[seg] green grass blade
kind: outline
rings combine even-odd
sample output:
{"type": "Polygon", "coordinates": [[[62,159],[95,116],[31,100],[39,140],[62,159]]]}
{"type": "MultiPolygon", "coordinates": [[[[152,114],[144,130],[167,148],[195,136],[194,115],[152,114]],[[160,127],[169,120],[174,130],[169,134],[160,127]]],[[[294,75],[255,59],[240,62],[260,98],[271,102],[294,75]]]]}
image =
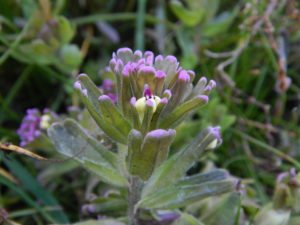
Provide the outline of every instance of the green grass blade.
{"type": "Polygon", "coordinates": [[[249,141],[249,142],[258,146],[265,149],[265,150],[269,151],[287,161],[294,165],[297,169],[300,169],[300,162],[299,162],[290,156],[281,151],[280,150],[273,147],[263,142],[248,135],[240,131],[233,130],[234,134],[235,134],[249,141]]]}
{"type": "Polygon", "coordinates": [[[138,3],[138,10],[136,19],[136,23],[135,40],[135,48],[140,50],[143,51],[144,51],[144,34],[145,16],[146,5],[147,1],[145,0],[140,0],[136,3],[138,3]]]}
{"type": "Polygon", "coordinates": [[[56,222],[51,216],[40,207],[40,205],[36,204],[36,202],[25,192],[19,187],[15,184],[1,176],[0,177],[0,184],[2,184],[6,186],[11,190],[15,192],[21,198],[30,206],[36,209],[47,221],[51,223],[56,222]]]}
{"type": "MultiPolygon", "coordinates": [[[[59,204],[55,198],[44,188],[40,185],[32,175],[28,172],[26,168],[22,166],[19,162],[13,159],[9,160],[4,158],[4,160],[3,160],[5,164],[10,170],[21,182],[24,186],[24,188],[30,192],[31,194],[44,203],[45,206],[59,206],[59,204]]],[[[69,222],[67,217],[62,210],[56,210],[58,211],[49,212],[48,214],[53,218],[56,223],[65,223],[69,222]]]]}

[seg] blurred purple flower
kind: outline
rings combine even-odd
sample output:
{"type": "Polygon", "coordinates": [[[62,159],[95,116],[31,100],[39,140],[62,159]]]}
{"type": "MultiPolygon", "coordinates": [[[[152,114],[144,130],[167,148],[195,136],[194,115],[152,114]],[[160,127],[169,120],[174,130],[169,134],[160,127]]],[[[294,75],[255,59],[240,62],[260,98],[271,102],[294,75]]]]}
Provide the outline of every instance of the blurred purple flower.
{"type": "Polygon", "coordinates": [[[41,131],[40,123],[41,121],[41,114],[39,110],[37,109],[27,109],[26,114],[26,115],[23,119],[21,124],[18,130],[17,129],[17,133],[20,137],[21,141],[20,145],[23,146],[27,145],[28,143],[33,141],[36,137],[40,135],[41,131]]]}
{"type": "Polygon", "coordinates": [[[19,146],[25,146],[36,139],[39,135],[49,127],[51,123],[58,119],[59,117],[56,113],[48,109],[47,108],[43,110],[43,114],[38,109],[34,108],[32,109],[27,109],[26,114],[23,119],[19,128],[16,133],[20,136],[21,141],[19,146]]]}
{"type": "Polygon", "coordinates": [[[96,25],[99,30],[113,43],[119,43],[120,41],[120,35],[116,29],[108,23],[101,21],[103,22],[97,22],[96,25]]]}

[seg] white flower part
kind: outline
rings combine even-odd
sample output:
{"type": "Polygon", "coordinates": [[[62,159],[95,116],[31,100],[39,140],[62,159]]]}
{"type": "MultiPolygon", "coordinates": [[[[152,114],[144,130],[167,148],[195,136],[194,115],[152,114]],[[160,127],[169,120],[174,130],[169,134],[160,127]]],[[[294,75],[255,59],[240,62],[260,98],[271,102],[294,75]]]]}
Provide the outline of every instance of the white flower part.
{"type": "Polygon", "coordinates": [[[218,143],[217,137],[216,139],[215,139],[208,145],[207,149],[213,149],[217,147],[218,143]]]}
{"type": "Polygon", "coordinates": [[[49,115],[43,115],[41,118],[40,126],[42,129],[46,129],[50,126],[50,122],[51,118],[49,115]]]}
{"type": "Polygon", "coordinates": [[[153,114],[156,110],[157,106],[161,100],[160,97],[156,96],[152,96],[151,98],[147,97],[142,97],[137,100],[135,104],[135,106],[137,110],[140,115],[144,115],[145,110],[146,106],[146,101],[149,100],[153,103],[153,114]]]}

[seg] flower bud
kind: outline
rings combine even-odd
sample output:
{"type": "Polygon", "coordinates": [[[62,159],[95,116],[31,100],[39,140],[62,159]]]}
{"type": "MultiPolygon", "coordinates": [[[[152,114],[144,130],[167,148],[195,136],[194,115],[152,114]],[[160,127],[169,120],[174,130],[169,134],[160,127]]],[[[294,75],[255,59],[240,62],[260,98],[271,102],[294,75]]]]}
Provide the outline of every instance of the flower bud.
{"type": "Polygon", "coordinates": [[[145,66],[140,68],[137,74],[137,81],[138,87],[139,89],[143,89],[146,83],[147,84],[148,84],[151,90],[154,90],[155,85],[154,80],[156,76],[157,76],[156,71],[152,66],[145,66]]]}
{"type": "Polygon", "coordinates": [[[127,62],[131,61],[131,59],[133,55],[133,53],[131,49],[126,47],[118,49],[117,54],[116,58],[117,57],[118,59],[122,59],[121,60],[124,64],[124,66],[127,62]]]}
{"type": "Polygon", "coordinates": [[[138,61],[141,57],[142,59],[143,54],[140,50],[136,50],[133,55],[133,61],[138,61]]]}
{"type": "Polygon", "coordinates": [[[168,100],[172,97],[172,93],[171,90],[167,89],[163,92],[163,97],[167,98],[168,100]]]}

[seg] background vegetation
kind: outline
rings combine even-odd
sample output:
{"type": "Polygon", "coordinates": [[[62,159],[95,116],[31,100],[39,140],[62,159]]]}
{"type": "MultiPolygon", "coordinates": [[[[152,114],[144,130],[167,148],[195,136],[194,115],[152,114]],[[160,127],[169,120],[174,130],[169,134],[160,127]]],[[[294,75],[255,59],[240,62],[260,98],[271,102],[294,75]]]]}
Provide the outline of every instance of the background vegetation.
{"type": "MultiPolygon", "coordinates": [[[[99,86],[104,78],[102,71],[108,63],[112,52],[123,46],[143,50],[152,50],[155,54],[174,55],[179,58],[182,67],[196,71],[196,81],[202,76],[215,79],[217,83],[217,90],[206,107],[200,110],[188,121],[178,128],[178,135],[172,148],[174,150],[193,137],[203,128],[209,125],[218,125],[222,126],[223,144],[215,153],[210,155],[206,163],[200,163],[191,173],[212,165],[229,170],[231,174],[242,179],[242,183],[252,188],[258,203],[263,205],[269,202],[273,193],[277,175],[292,168],[300,169],[299,128],[300,110],[299,106],[300,90],[299,64],[300,56],[300,4],[294,0],[245,0],[241,1],[225,0],[148,1],[144,0],[131,0],[127,1],[77,0],[68,1],[62,0],[0,0],[0,106],[0,142],[20,143],[16,132],[27,108],[50,109],[60,114],[66,113],[69,106],[80,106],[73,92],[74,77],[80,72],[87,73],[99,86]]],[[[29,221],[40,224],[82,220],[87,216],[82,210],[82,206],[91,200],[91,195],[101,195],[105,189],[83,170],[76,168],[70,163],[42,162],[13,154],[6,157],[1,153],[0,184],[0,212],[7,213],[10,219],[26,225],[29,221]]],[[[57,156],[46,149],[34,150],[50,157],[57,156]]],[[[105,209],[98,215],[109,214],[105,209]]]]}

